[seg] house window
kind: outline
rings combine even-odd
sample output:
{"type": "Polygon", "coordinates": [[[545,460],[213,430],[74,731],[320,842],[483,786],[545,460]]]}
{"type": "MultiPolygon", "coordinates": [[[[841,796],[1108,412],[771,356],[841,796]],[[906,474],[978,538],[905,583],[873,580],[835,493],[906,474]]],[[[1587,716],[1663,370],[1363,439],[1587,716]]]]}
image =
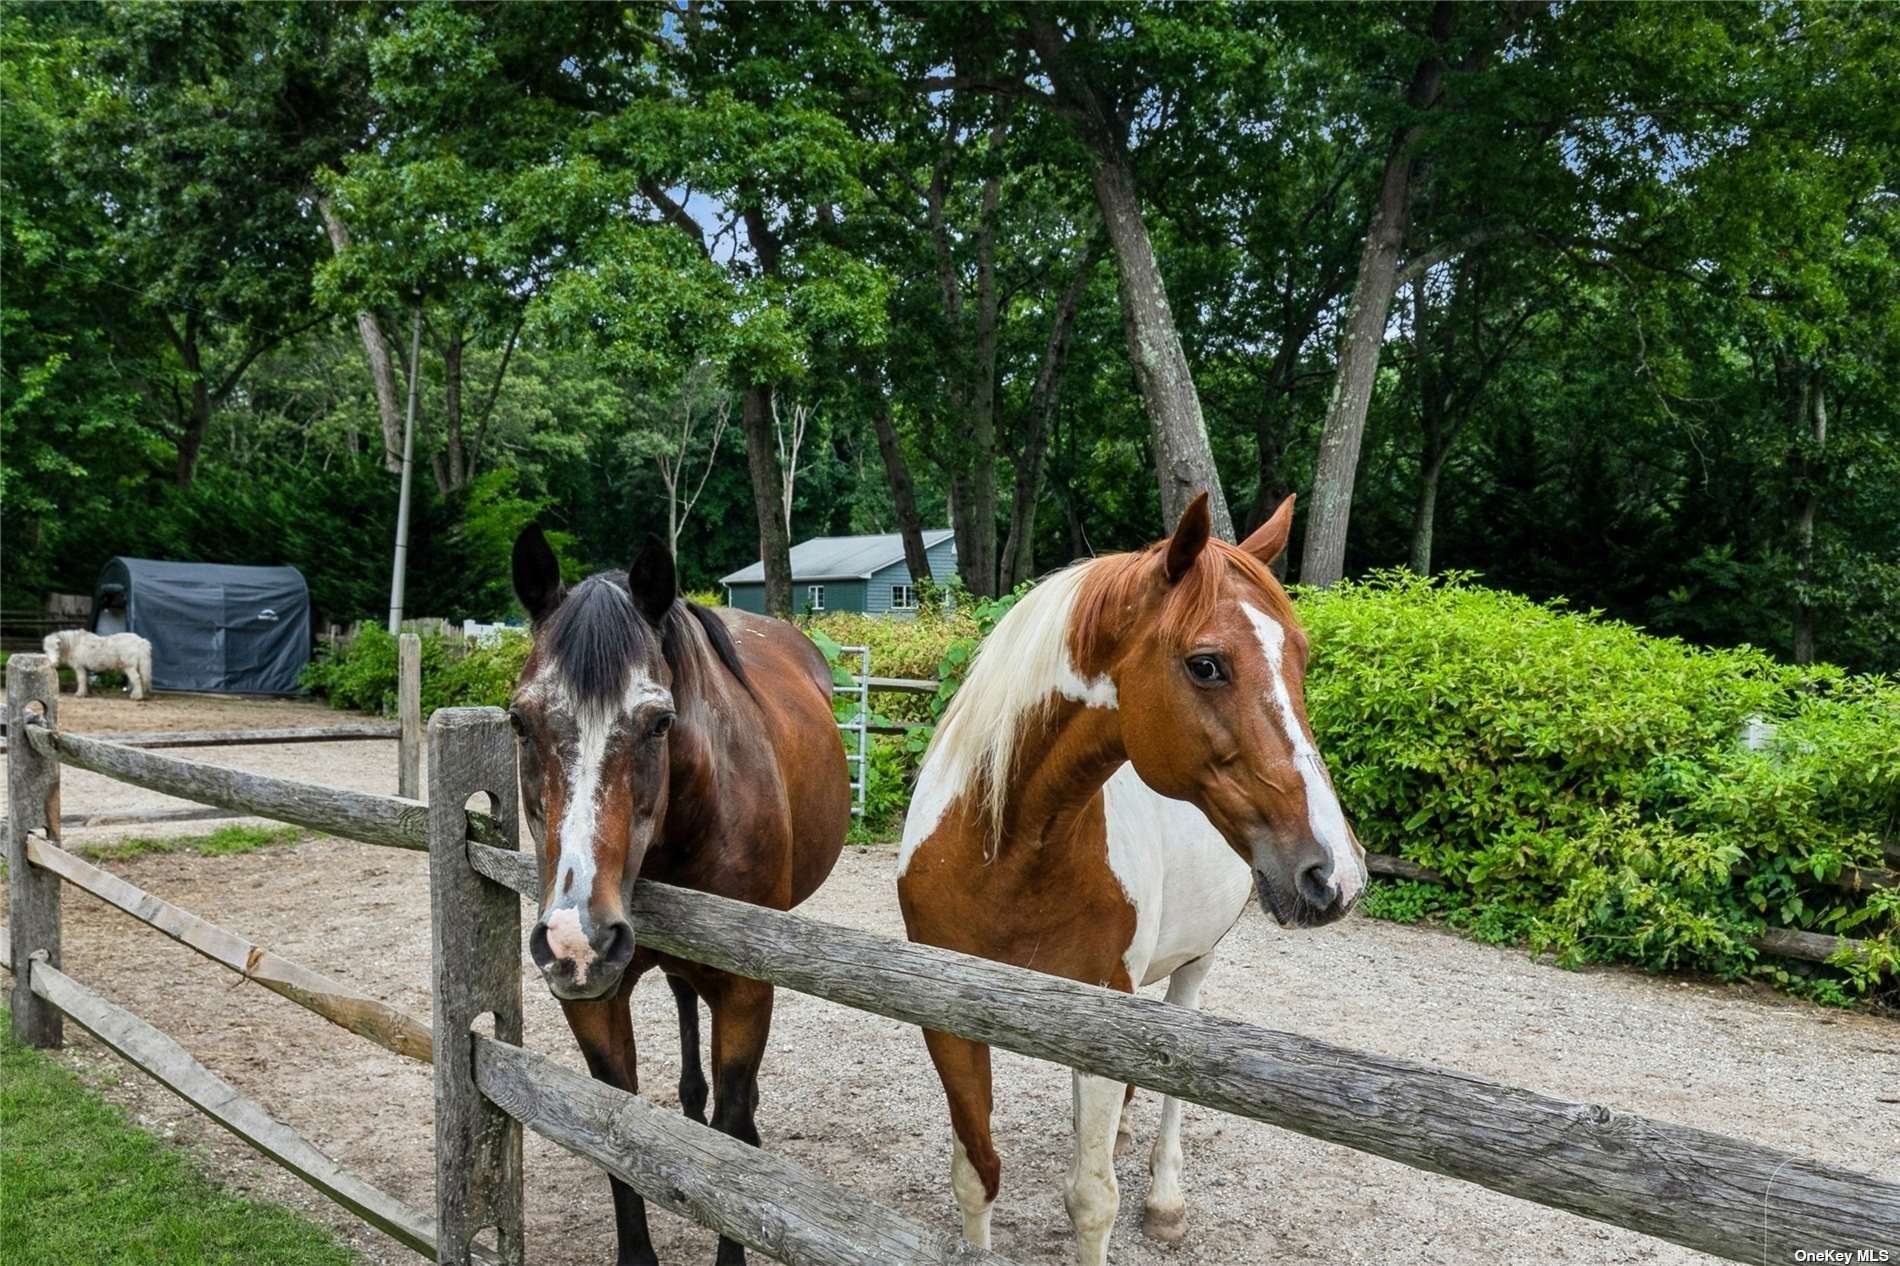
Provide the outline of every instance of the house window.
{"type": "Polygon", "coordinates": [[[896,584],[891,587],[891,600],[890,605],[892,610],[915,610],[917,606],[915,591],[910,584],[896,584]]]}
{"type": "Polygon", "coordinates": [[[807,607],[810,612],[825,612],[825,587],[821,585],[810,585],[808,589],[808,596],[807,607]]]}

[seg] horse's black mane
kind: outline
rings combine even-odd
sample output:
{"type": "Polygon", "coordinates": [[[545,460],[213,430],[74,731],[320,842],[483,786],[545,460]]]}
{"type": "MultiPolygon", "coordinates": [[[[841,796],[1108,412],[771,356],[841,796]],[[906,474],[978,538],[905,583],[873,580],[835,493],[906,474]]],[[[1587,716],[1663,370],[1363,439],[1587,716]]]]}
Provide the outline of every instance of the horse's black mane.
{"type": "MultiPolygon", "coordinates": [[[[579,704],[603,704],[618,701],[625,688],[629,666],[651,649],[655,629],[633,604],[625,572],[602,572],[579,583],[546,620],[546,644],[566,684],[579,704]]],[[[722,664],[750,695],[752,688],[726,627],[711,611],[677,598],[661,618],[658,631],[660,653],[677,676],[685,660],[689,618],[698,623],[722,664]]]]}

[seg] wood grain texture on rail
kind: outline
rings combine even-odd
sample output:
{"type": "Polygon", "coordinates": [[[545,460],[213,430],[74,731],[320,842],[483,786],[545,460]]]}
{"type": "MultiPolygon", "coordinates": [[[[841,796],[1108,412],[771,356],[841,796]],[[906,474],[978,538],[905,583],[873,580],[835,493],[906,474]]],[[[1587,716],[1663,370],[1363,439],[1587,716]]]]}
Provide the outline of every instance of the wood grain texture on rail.
{"type": "Polygon", "coordinates": [[[241,976],[394,1053],[427,1062],[432,1059],[432,1034],[429,1024],[317,972],[261,948],[242,937],[162,899],[38,837],[28,840],[27,859],[241,976]]]}
{"type": "Polygon", "coordinates": [[[434,1259],[435,1227],[433,1218],[404,1204],[346,1170],[303,1137],[204,1067],[175,1041],[134,1014],[89,990],[41,960],[31,962],[30,985],[34,993],[205,1115],[331,1199],[409,1247],[434,1259]]]}
{"type": "MultiPolygon", "coordinates": [[[[5,841],[10,952],[21,963],[41,951],[55,968],[61,964],[61,933],[60,880],[31,866],[26,859],[27,844],[36,830],[57,837],[60,823],[60,764],[48,752],[19,750],[9,760],[7,775],[8,814],[5,841]]],[[[57,721],[59,701],[57,676],[46,656],[36,654],[13,655],[6,664],[7,732],[13,744],[28,743],[28,733],[39,733],[57,721]]],[[[11,1030],[15,1040],[32,1047],[52,1050],[62,1044],[62,1028],[59,1011],[41,1002],[22,975],[15,978],[10,993],[11,1030]]]]}
{"type": "MultiPolygon", "coordinates": [[[[398,739],[399,729],[396,723],[366,722],[335,725],[215,730],[97,733],[85,735],[90,739],[144,749],[242,746],[398,739]]],[[[0,754],[5,754],[5,747],[0,745],[0,754]]]]}
{"type": "Polygon", "coordinates": [[[437,1259],[443,1266],[458,1266],[472,1258],[479,1229],[493,1226],[500,1259],[517,1264],[526,1260],[522,1127],[482,1095],[474,1079],[470,1031],[478,1022],[503,1041],[519,1046],[524,1035],[520,901],[479,878],[467,865],[466,805],[477,795],[485,796],[499,823],[515,828],[519,821],[514,735],[504,713],[494,708],[444,708],[431,717],[428,744],[431,809],[430,863],[432,1019],[437,1041],[434,1060],[437,1259]]]}
{"type": "MultiPolygon", "coordinates": [[[[1900,1185],[1742,1140],[1598,1106],[1575,1103],[1398,1058],[1377,1055],[1002,964],[644,881],[637,885],[629,912],[641,945],[857,1008],[1066,1065],[1334,1142],[1737,1261],[1792,1260],[1796,1250],[1820,1245],[1900,1247],[1900,1185]]],[[[532,859],[469,845],[476,870],[534,899],[538,891],[532,859]]]]}
{"type": "MultiPolygon", "coordinates": [[[[423,802],[232,769],[126,747],[99,739],[32,726],[25,735],[36,751],[57,756],[66,763],[160,793],[289,823],[370,844],[416,850],[427,849],[429,806],[423,802]]],[[[499,823],[484,813],[467,812],[469,838],[492,843],[507,842],[499,823]]]]}
{"type": "Polygon", "coordinates": [[[607,1170],[652,1201],[782,1262],[824,1262],[833,1266],[1007,1266],[1008,1259],[970,1246],[960,1234],[930,1229],[788,1161],[638,1097],[577,1074],[538,1054],[477,1034],[474,1044],[475,1078],[483,1094],[526,1127],[607,1170]]]}

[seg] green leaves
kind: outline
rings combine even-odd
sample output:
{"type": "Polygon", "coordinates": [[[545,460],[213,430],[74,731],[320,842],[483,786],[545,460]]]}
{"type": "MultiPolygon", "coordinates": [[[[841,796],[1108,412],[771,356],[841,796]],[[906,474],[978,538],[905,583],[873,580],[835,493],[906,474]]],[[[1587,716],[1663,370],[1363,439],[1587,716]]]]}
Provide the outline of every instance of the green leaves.
{"type": "Polygon", "coordinates": [[[1309,715],[1348,812],[1367,848],[1406,856],[1458,880],[1455,921],[1554,953],[1567,962],[1610,960],[1738,974],[1755,966],[1749,940],[1765,924],[1870,936],[1883,969],[1861,965],[1845,978],[1849,990],[1873,989],[1900,938],[1889,901],[1843,892],[1835,882],[1848,866],[1884,866],[1879,842],[1900,820],[1900,687],[1888,679],[1785,667],[1753,650],[1707,651],[1450,578],[1437,583],[1389,572],[1332,590],[1299,594],[1299,609],[1315,651],[1305,690],[1309,715]],[[1741,735],[1751,716],[1775,726],[1769,749],[1749,751],[1741,735]]]}

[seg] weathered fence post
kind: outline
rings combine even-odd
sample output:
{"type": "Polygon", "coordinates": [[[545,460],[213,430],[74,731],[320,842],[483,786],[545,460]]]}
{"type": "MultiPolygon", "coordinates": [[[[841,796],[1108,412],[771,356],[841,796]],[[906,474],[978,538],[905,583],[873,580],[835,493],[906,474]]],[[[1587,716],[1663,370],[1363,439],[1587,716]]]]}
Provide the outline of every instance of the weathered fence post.
{"type": "Polygon", "coordinates": [[[436,1101],[437,1262],[466,1266],[477,1230],[495,1226],[501,1259],[510,1264],[524,1261],[521,1126],[482,1095],[474,1080],[472,1027],[483,1014],[493,1015],[493,1035],[499,1041],[519,1046],[523,1032],[519,895],[478,875],[469,864],[466,848],[468,799],[485,792],[510,849],[517,847],[518,815],[514,736],[504,713],[494,708],[450,708],[437,711],[429,725],[429,822],[432,923],[434,1070],[436,1101]]]}
{"type": "Polygon", "coordinates": [[[414,632],[399,635],[399,680],[398,685],[399,729],[399,796],[412,799],[419,798],[423,737],[423,728],[420,698],[420,639],[414,632]]]}
{"type": "Polygon", "coordinates": [[[13,1036],[22,1044],[42,1048],[59,1048],[63,1037],[60,1012],[30,989],[31,959],[40,952],[53,967],[60,966],[60,878],[29,863],[26,852],[28,834],[37,829],[56,841],[59,835],[59,760],[39,753],[24,737],[29,721],[42,718],[50,726],[57,722],[58,674],[43,654],[16,654],[6,664],[8,791],[6,854],[8,869],[8,924],[13,972],[10,1004],[13,1036]]]}

